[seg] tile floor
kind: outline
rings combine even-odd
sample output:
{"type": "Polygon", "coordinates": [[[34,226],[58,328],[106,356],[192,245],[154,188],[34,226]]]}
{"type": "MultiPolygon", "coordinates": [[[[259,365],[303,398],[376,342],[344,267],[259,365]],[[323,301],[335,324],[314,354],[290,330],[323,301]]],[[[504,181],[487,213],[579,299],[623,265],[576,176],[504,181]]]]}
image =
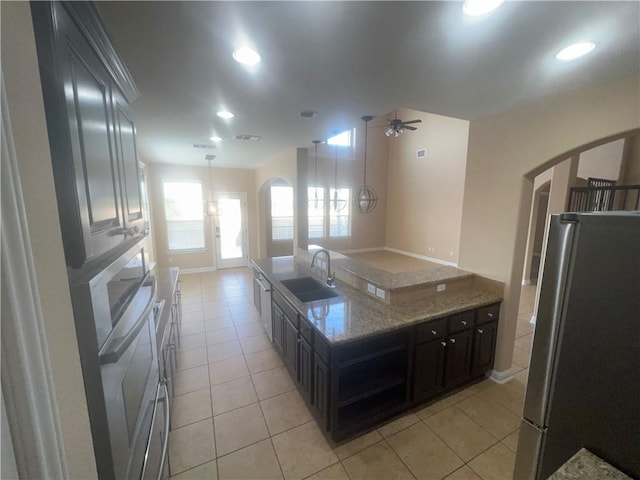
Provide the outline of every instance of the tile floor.
{"type": "Polygon", "coordinates": [[[521,370],[511,382],[501,385],[485,380],[434,403],[422,407],[344,444],[334,445],[325,439],[275,351],[264,334],[252,303],[252,275],[248,268],[182,276],[183,306],[183,323],[170,444],[170,462],[172,479],[394,479],[511,479],[532,336],[529,324],[535,287],[524,287],[513,364],[521,370]]]}

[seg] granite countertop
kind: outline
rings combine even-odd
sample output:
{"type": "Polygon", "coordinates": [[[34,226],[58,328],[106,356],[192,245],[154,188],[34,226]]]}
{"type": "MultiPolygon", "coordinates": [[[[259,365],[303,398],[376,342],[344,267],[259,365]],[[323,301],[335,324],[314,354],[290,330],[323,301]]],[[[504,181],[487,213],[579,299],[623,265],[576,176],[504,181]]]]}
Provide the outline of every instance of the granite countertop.
{"type": "Polygon", "coordinates": [[[339,344],[398,329],[426,320],[433,319],[454,313],[498,302],[502,299],[494,294],[474,288],[456,292],[445,292],[429,299],[399,306],[391,306],[373,298],[340,280],[336,280],[337,297],[305,303],[300,302],[280,281],[307,276],[312,276],[322,281],[316,270],[309,267],[308,263],[294,257],[290,256],[253,260],[253,264],[260,270],[272,284],[298,311],[302,313],[331,344],[339,344]]]}
{"type": "Polygon", "coordinates": [[[631,477],[629,477],[605,461],[590,452],[583,447],[570,459],[552,475],[547,480],[599,480],[603,479],[618,480],[631,480],[631,477]]]}

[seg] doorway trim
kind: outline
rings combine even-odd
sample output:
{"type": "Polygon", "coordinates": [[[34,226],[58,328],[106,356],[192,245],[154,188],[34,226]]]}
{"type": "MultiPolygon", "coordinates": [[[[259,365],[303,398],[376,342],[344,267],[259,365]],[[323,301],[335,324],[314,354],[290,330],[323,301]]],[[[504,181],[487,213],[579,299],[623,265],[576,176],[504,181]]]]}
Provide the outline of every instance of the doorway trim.
{"type": "Polygon", "coordinates": [[[249,243],[247,201],[247,192],[213,192],[213,200],[218,211],[211,222],[214,263],[216,270],[221,269],[247,267],[249,264],[249,243]],[[218,234],[219,224],[219,201],[223,198],[237,198],[241,200],[241,216],[242,250],[243,258],[231,259],[227,261],[221,258],[221,247],[220,238],[218,234]]]}

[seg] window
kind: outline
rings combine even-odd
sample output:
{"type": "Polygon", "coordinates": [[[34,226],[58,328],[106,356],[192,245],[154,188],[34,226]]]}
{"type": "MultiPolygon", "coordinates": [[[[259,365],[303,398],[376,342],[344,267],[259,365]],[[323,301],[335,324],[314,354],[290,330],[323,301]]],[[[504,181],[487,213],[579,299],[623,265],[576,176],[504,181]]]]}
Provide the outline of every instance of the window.
{"type": "Polygon", "coordinates": [[[293,240],[294,221],[293,202],[293,187],[286,185],[272,185],[270,190],[271,194],[271,218],[272,240],[293,240]]]}
{"type": "Polygon", "coordinates": [[[168,249],[172,251],[200,249],[205,248],[202,183],[198,182],[165,182],[163,187],[166,225],[167,223],[168,249]]]}
{"type": "Polygon", "coordinates": [[[325,215],[324,198],[324,187],[308,187],[308,234],[309,238],[322,238],[325,236],[324,232],[325,228],[324,213],[325,215]]]}
{"type": "Polygon", "coordinates": [[[350,214],[351,210],[350,199],[350,188],[337,188],[339,189],[330,188],[329,213],[329,237],[346,237],[350,236],[350,214]]]}
{"type": "Polygon", "coordinates": [[[355,144],[355,129],[351,130],[347,130],[332,137],[326,140],[328,145],[334,145],[338,146],[347,147],[351,146],[355,144]]]}

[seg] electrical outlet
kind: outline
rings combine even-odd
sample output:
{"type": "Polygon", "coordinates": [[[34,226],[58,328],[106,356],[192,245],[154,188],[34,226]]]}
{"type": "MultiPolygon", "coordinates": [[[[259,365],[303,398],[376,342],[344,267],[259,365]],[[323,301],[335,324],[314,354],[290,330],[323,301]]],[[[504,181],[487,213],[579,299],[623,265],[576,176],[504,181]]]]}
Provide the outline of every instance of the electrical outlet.
{"type": "Polygon", "coordinates": [[[436,292],[442,292],[446,290],[446,284],[438,284],[436,287],[436,292]]]}
{"type": "Polygon", "coordinates": [[[380,288],[376,288],[376,296],[383,299],[385,298],[385,290],[384,290],[380,288]]]}
{"type": "Polygon", "coordinates": [[[367,286],[367,290],[369,294],[375,295],[376,293],[376,286],[372,284],[368,283],[367,286]]]}

